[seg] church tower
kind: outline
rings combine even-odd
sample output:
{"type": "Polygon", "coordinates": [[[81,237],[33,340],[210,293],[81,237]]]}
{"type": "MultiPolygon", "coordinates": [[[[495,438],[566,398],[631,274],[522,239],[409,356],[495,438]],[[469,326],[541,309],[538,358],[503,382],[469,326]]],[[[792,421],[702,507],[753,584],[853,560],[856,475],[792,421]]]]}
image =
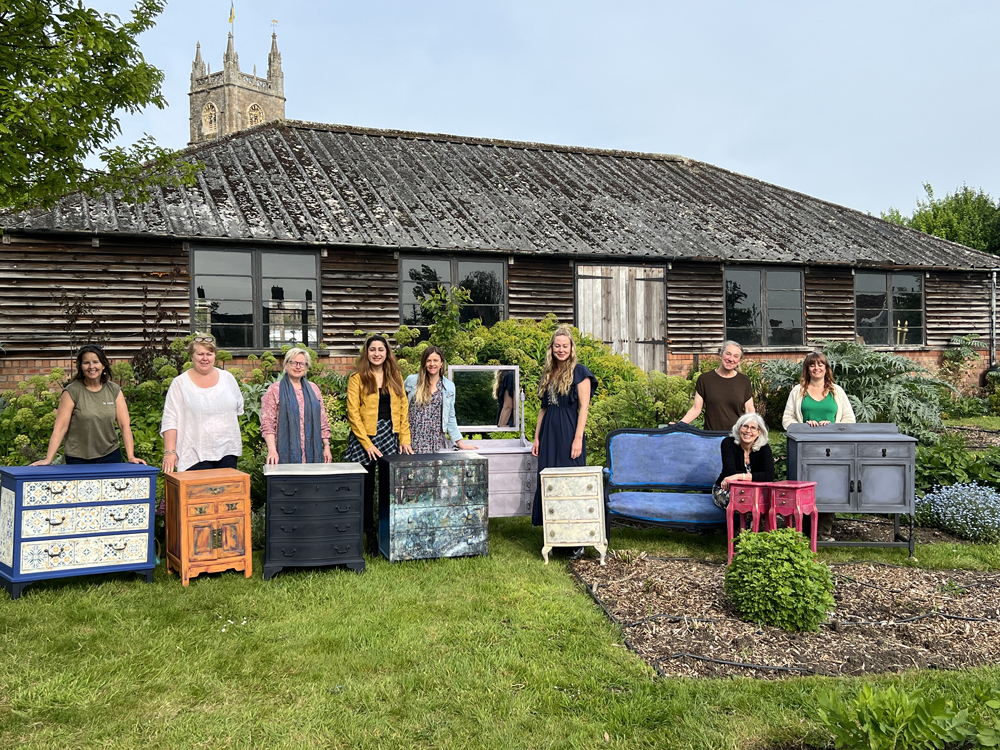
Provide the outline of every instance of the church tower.
{"type": "Polygon", "coordinates": [[[284,119],[285,107],[280,53],[277,48],[276,33],[272,33],[271,49],[268,56],[267,78],[258,78],[255,65],[252,74],[241,72],[232,33],[230,32],[221,72],[212,73],[202,58],[199,42],[196,48],[196,54],[192,67],[190,93],[190,145],[198,144],[273,120],[284,119]]]}

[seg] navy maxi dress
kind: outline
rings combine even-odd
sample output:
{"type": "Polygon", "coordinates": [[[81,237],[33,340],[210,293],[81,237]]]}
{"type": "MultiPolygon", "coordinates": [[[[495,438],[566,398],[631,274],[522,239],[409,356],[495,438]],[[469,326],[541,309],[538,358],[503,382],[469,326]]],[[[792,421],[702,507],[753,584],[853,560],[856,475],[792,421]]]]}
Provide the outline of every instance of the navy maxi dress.
{"type": "MultiPolygon", "coordinates": [[[[558,396],[553,402],[548,391],[543,395],[541,405],[545,410],[539,442],[538,471],[551,467],[586,466],[586,443],[584,438],[583,450],[578,458],[572,459],[570,455],[578,424],[578,416],[580,405],[577,385],[584,380],[591,380],[591,399],[596,391],[598,381],[587,367],[578,363],[574,370],[573,384],[566,396],[558,396]]],[[[542,526],[541,487],[541,479],[539,475],[532,510],[532,526],[542,526]]]]}

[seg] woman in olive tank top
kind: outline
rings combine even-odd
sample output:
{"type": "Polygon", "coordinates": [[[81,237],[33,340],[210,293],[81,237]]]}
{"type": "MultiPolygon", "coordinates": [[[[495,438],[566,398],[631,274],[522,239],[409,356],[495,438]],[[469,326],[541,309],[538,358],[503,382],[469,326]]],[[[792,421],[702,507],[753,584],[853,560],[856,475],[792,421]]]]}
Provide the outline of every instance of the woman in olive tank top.
{"type": "Polygon", "coordinates": [[[121,432],[129,463],[145,464],[143,460],[135,457],[129,415],[124,397],[119,386],[110,380],[110,363],[101,347],[88,344],[79,350],[76,360],[77,375],[63,390],[46,456],[32,466],[52,464],[65,437],[65,464],[90,463],[122,463],[122,458],[116,425],[121,432]]]}

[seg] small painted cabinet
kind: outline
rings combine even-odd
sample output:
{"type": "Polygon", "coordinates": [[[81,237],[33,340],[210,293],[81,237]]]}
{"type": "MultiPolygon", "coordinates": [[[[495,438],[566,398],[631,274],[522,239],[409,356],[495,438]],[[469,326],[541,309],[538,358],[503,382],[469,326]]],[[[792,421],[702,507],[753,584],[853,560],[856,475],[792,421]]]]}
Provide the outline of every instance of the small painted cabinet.
{"type": "Polygon", "coordinates": [[[218,572],[231,569],[242,571],[248,579],[252,574],[250,523],[249,475],[232,469],[213,469],[166,474],[166,560],[168,573],[179,573],[183,585],[187,586],[190,579],[206,572],[218,572]]]}
{"type": "Polygon", "coordinates": [[[542,554],[547,565],[549,554],[554,546],[571,547],[594,546],[600,554],[600,565],[604,565],[608,545],[603,488],[603,467],[599,466],[548,467],[540,472],[544,544],[542,554]]]}
{"type": "Polygon", "coordinates": [[[285,567],[310,567],[342,565],[358,572],[364,572],[362,507],[365,468],[356,463],[333,463],[329,464],[281,464],[265,466],[264,473],[267,479],[266,534],[263,579],[268,580],[285,567]]]}
{"type": "Polygon", "coordinates": [[[131,571],[142,574],[151,583],[155,564],[153,530],[155,487],[159,468],[133,464],[70,465],[29,467],[0,467],[0,577],[12,599],[17,599],[28,584],[41,580],[106,572],[131,571]]]}
{"type": "Polygon", "coordinates": [[[489,493],[487,460],[475,453],[460,451],[451,453],[386,456],[379,460],[379,549],[390,561],[480,555],[488,554],[488,501],[489,493]]]}

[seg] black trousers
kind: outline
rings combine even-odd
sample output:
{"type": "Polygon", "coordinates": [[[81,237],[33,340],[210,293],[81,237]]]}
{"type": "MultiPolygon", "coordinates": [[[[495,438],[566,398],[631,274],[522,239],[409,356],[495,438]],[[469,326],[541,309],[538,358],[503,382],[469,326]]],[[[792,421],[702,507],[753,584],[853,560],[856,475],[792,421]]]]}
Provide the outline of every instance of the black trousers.
{"type": "Polygon", "coordinates": [[[374,557],[378,554],[378,527],[374,512],[375,508],[374,502],[376,485],[376,474],[377,462],[372,462],[366,469],[364,484],[364,502],[363,517],[366,551],[369,556],[374,557]]]}

